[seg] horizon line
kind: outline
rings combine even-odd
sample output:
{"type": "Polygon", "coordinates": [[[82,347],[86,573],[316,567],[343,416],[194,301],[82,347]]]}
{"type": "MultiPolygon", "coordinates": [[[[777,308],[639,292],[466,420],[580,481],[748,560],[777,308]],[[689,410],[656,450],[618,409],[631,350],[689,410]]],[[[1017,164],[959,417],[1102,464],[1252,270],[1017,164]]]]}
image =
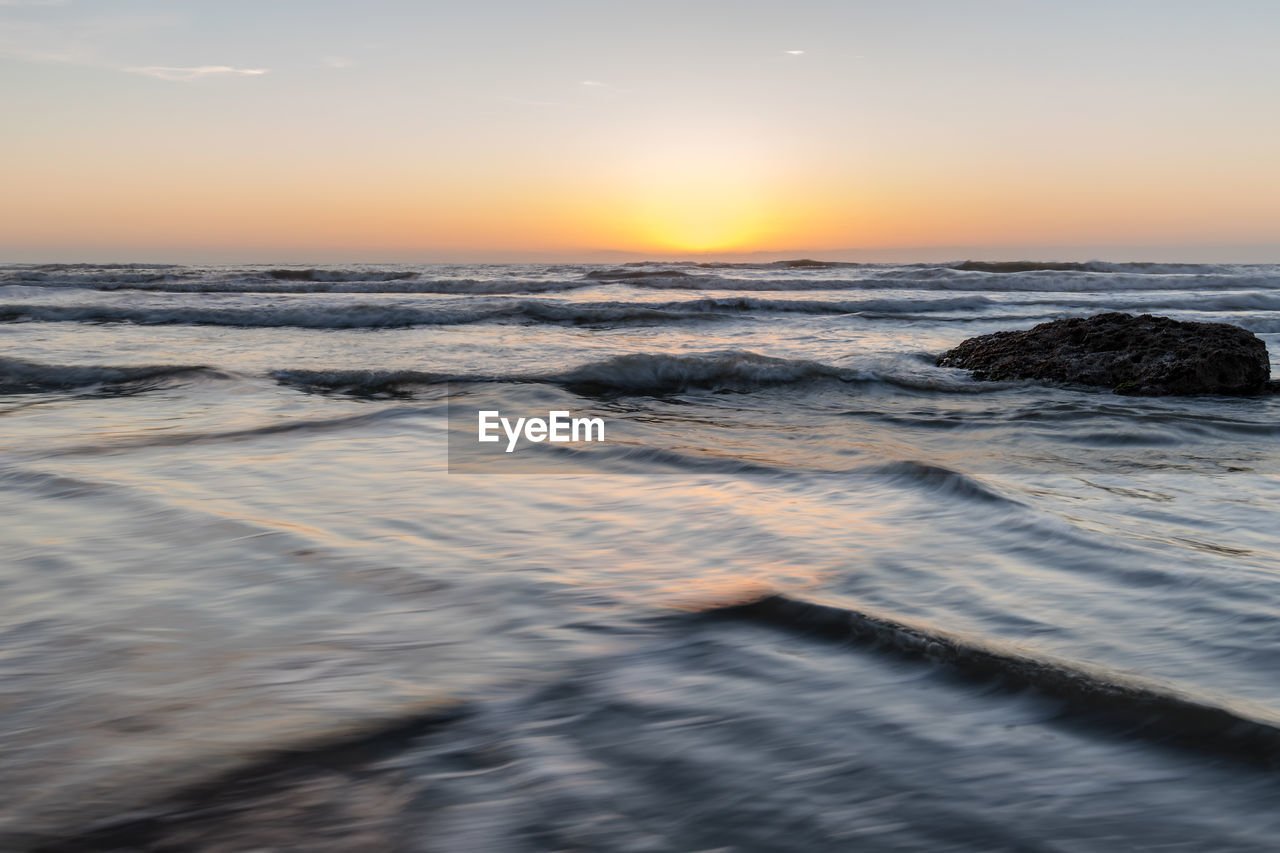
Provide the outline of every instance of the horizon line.
{"type": "Polygon", "coordinates": [[[207,247],[154,247],[136,251],[132,248],[0,248],[0,263],[7,265],[32,265],[65,263],[166,264],[322,265],[346,263],[433,264],[591,263],[601,261],[665,262],[769,262],[799,260],[860,263],[936,263],[974,261],[1005,262],[1232,263],[1259,264],[1280,263],[1280,243],[1118,244],[937,245],[825,249],[812,248],[673,252],[636,251],[623,249],[503,249],[461,250],[441,248],[420,249],[292,248],[253,250],[207,247]]]}

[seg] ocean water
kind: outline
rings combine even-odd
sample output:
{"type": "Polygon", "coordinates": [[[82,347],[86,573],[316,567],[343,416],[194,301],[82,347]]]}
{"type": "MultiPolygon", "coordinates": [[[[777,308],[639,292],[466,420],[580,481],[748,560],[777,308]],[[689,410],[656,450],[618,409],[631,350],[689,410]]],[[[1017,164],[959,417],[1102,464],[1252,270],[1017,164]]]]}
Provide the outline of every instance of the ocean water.
{"type": "Polygon", "coordinates": [[[1128,398],[1097,389],[978,382],[933,360],[966,337],[1111,309],[1242,325],[1280,354],[1280,267],[1134,264],[874,265],[795,263],[361,267],[3,266],[0,276],[0,850],[923,850],[1274,850],[1280,830],[1280,398],[1128,398]],[[606,442],[533,446],[474,462],[457,453],[461,410],[568,411],[607,423],[606,442]]]}

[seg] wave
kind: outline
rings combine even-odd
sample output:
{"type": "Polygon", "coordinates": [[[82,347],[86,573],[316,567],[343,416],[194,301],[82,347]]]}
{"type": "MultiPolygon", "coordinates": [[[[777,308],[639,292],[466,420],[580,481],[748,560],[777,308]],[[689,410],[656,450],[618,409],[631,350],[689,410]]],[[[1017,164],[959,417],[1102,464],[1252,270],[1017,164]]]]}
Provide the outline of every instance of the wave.
{"type": "Polygon", "coordinates": [[[619,445],[604,445],[596,449],[586,450],[566,445],[559,450],[569,456],[581,455],[590,459],[590,464],[594,470],[609,470],[614,472],[650,475],[664,470],[682,476],[701,473],[738,476],[749,475],[763,476],[775,480],[802,478],[811,473],[842,473],[819,469],[803,468],[787,465],[775,465],[743,458],[682,452],[654,447],[642,447],[619,445]]]}
{"type": "MultiPolygon", "coordinates": [[[[0,275],[0,281],[44,281],[69,285],[101,283],[106,284],[144,283],[182,277],[208,277],[213,271],[167,264],[48,264],[35,266],[10,267],[0,275]],[[73,273],[69,276],[58,276],[57,273],[73,273]]],[[[355,270],[308,268],[276,268],[267,270],[249,269],[230,272],[231,277],[245,279],[267,278],[288,281],[343,282],[375,282],[417,278],[421,273],[409,270],[379,270],[375,269],[355,270]]],[[[229,273],[224,270],[215,274],[225,276],[229,273]]]]}
{"type": "Polygon", "coordinates": [[[1067,271],[1101,271],[1091,262],[1061,262],[1011,261],[998,262],[965,261],[953,265],[949,268],[956,270],[995,273],[1011,273],[1052,271],[1056,272],[1067,271]]]}
{"type": "Polygon", "coordinates": [[[0,304],[0,321],[69,322],[125,322],[144,325],[180,324],[249,327],[288,327],[330,329],[366,329],[508,321],[577,324],[612,324],[669,322],[704,319],[756,312],[773,312],[815,314],[890,314],[904,310],[923,311],[966,310],[988,306],[990,299],[979,295],[939,299],[897,299],[836,302],[755,299],[748,297],[709,298],[658,303],[628,302],[576,303],[537,299],[517,299],[438,303],[434,305],[349,303],[272,305],[254,308],[191,306],[0,304]]]}
{"type": "Polygon", "coordinates": [[[35,286],[101,288],[119,287],[124,288],[139,287],[160,282],[203,278],[209,274],[205,270],[173,264],[104,264],[71,263],[63,264],[19,265],[0,267],[0,283],[26,284],[35,286]]]}
{"type": "Polygon", "coordinates": [[[960,676],[985,682],[994,681],[1007,690],[1031,689],[1064,702],[1067,716],[1086,722],[1103,723],[1123,730],[1126,736],[1144,736],[1182,747],[1213,751],[1271,768],[1280,766],[1280,726],[1248,717],[1229,708],[1203,702],[1121,676],[1084,667],[979,644],[931,628],[909,624],[881,615],[771,594],[758,600],[700,611],[700,617],[753,622],[869,647],[882,653],[944,665],[960,676]]]}
{"type": "Polygon", "coordinates": [[[0,276],[0,284],[19,284],[36,286],[96,289],[102,290],[142,288],[187,277],[182,274],[161,271],[141,272],[115,272],[104,274],[98,270],[93,273],[54,275],[48,272],[12,272],[0,276]]]}
{"type": "Polygon", "coordinates": [[[288,268],[278,268],[265,271],[267,276],[280,280],[332,282],[349,281],[389,281],[418,278],[419,272],[398,270],[383,271],[379,270],[333,270],[310,268],[306,269],[288,268]]]}
{"type": "Polygon", "coordinates": [[[1077,299],[1029,299],[1006,303],[1013,305],[1053,305],[1066,309],[1076,309],[1089,312],[1110,311],[1135,311],[1141,313],[1178,311],[1197,312],[1280,311],[1280,293],[1273,291],[1267,292],[1244,291],[1201,295],[1182,295],[1141,299],[1107,298],[1085,301],[1077,299]]]}
{"type": "Polygon", "coordinates": [[[308,280],[288,281],[266,280],[174,280],[170,278],[157,278],[128,283],[114,281],[95,283],[68,283],[13,281],[8,283],[58,287],[75,287],[107,291],[132,289],[157,292],[200,293],[327,293],[499,295],[565,292],[614,284],[650,290],[768,292],[902,289],[902,282],[868,279],[739,279],[716,276],[658,276],[628,279],[602,280],[578,278],[567,280],[545,279],[419,279],[370,281],[356,280],[308,280]]]}
{"type": "Polygon", "coordinates": [[[808,268],[821,269],[852,267],[866,265],[847,262],[812,260],[806,258],[802,259],[786,260],[774,262],[768,265],[773,268],[798,269],[804,269],[808,268]]]}
{"type": "MultiPolygon", "coordinates": [[[[379,768],[416,773],[431,782],[474,776],[483,782],[478,793],[493,800],[494,773],[506,768],[514,786],[553,779],[561,764],[590,784],[600,781],[581,769],[594,770],[600,761],[627,760],[628,754],[571,744],[526,754],[503,738],[557,740],[574,719],[603,710],[618,698],[599,674],[643,666],[642,687],[666,672],[705,687],[709,649],[716,653],[709,663],[736,678],[754,677],[748,647],[718,640],[719,629],[732,622],[757,624],[858,645],[902,658],[940,663],[944,674],[996,685],[989,699],[1024,688],[1062,700],[1062,711],[1049,720],[1042,737],[1053,737],[1054,726],[1088,726],[1127,739],[1137,737],[1270,769],[1280,763],[1280,731],[1272,724],[1107,673],[983,646],[882,616],[773,595],[734,605],[655,619],[657,642],[627,653],[583,661],[570,673],[527,686],[513,698],[411,707],[382,720],[333,729],[306,740],[280,742],[239,758],[233,769],[182,782],[180,775],[158,800],[125,789],[113,815],[96,802],[73,824],[32,836],[25,848],[48,853],[93,850],[172,850],[212,837],[254,809],[286,810],[296,822],[316,819],[330,789],[340,791],[379,768]],[[320,777],[325,798],[308,796],[320,777]]],[[[669,721],[686,729],[716,723],[720,716],[693,716],[688,702],[641,705],[625,701],[616,717],[624,728],[599,729],[595,744],[616,744],[617,731],[636,725],[637,715],[663,733],[669,721]]],[[[405,780],[397,774],[364,795],[391,796],[396,810],[421,806],[420,797],[400,796],[405,780]]],[[[848,761],[818,769],[837,768],[836,784],[849,776],[848,761]]],[[[670,755],[635,772],[670,769],[670,755]]],[[[750,724],[740,729],[750,736],[761,731],[757,715],[748,715],[750,724]]],[[[729,742],[719,737],[707,742],[722,751],[729,742]]],[[[1026,847],[1024,838],[997,847],[1026,847]]],[[[732,687],[714,695],[735,698],[732,687]]],[[[786,725],[786,705],[777,721],[786,725]]],[[[555,801],[577,805],[572,796],[555,801]]],[[[865,772],[861,761],[852,770],[865,772]]]]}
{"type": "Polygon", "coordinates": [[[756,311],[809,314],[886,314],[905,311],[959,311],[985,308],[996,303],[981,294],[933,299],[925,298],[864,299],[841,301],[822,301],[791,299],[764,299],[753,297],[717,297],[662,303],[657,306],[667,310],[685,310],[715,312],[735,312],[756,311]]]}
{"type": "Polygon", "coordinates": [[[751,270],[796,269],[874,268],[886,265],[855,262],[833,261],[818,260],[805,258],[765,262],[702,262],[695,265],[700,269],[728,269],[751,270]]]}
{"type": "Polygon", "coordinates": [[[793,278],[781,279],[734,278],[718,276],[705,276],[697,278],[679,279],[661,278],[638,280],[627,282],[630,286],[652,290],[733,291],[763,292],[776,291],[820,291],[902,289],[903,283],[869,278],[843,279],[793,278]]]}
{"type": "Polygon", "coordinates": [[[1082,262],[1017,260],[1013,261],[989,261],[967,260],[947,264],[917,263],[895,264],[888,263],[822,260],[801,258],[766,262],[707,262],[695,264],[699,269],[730,269],[753,270],[788,269],[827,269],[860,268],[870,270],[888,270],[901,269],[919,271],[948,270],[971,272],[1006,273],[1029,272],[1125,272],[1155,275],[1229,272],[1255,265],[1142,262],[1107,262],[1095,260],[1082,262]]]}
{"type": "Polygon", "coordinates": [[[625,264],[623,269],[592,271],[601,277],[624,277],[631,268],[652,268],[630,274],[635,277],[688,275],[677,268],[741,270],[747,271],[792,270],[864,269],[870,272],[895,272],[910,275],[956,272],[979,272],[997,274],[1056,272],[1124,273],[1147,275],[1232,274],[1267,266],[1256,264],[1215,264],[1148,262],[1110,262],[1095,260],[1081,262],[1020,260],[1006,261],[967,260],[941,264],[931,263],[889,263],[823,260],[799,258],[764,262],[640,262],[625,264]]]}
{"type": "Polygon", "coordinates": [[[161,265],[57,265],[0,267],[0,283],[113,291],[131,289],[170,292],[224,292],[305,293],[332,292],[482,294],[544,293],[596,287],[726,291],[812,291],[901,289],[1015,292],[1109,292],[1135,290],[1275,289],[1280,286],[1280,267],[1265,265],[1218,265],[1086,262],[968,261],[947,265],[890,265],[797,259],[764,263],[639,263],[607,268],[591,268],[580,265],[526,266],[447,265],[383,268],[274,267],[202,268],[161,265]]]}
{"type": "Polygon", "coordinates": [[[537,300],[513,300],[508,301],[429,306],[382,304],[305,304],[248,308],[122,306],[102,305],[0,305],[0,321],[61,322],[115,322],[145,325],[205,325],[255,328],[286,327],[320,329],[375,329],[506,321],[575,324],[614,324],[668,322],[706,319],[714,314],[704,306],[669,307],[622,303],[588,303],[574,304],[537,300]]]}
{"type": "Polygon", "coordinates": [[[742,350],[724,350],[695,353],[633,353],[611,357],[557,372],[501,374],[474,374],[411,370],[346,369],[324,370],[277,370],[270,375],[278,382],[310,391],[362,395],[408,395],[418,387],[450,383],[548,383],[585,396],[634,395],[663,396],[691,391],[742,392],[829,380],[848,385],[882,386],[929,393],[996,393],[1018,383],[984,383],[928,364],[922,373],[911,369],[888,372],[846,368],[809,360],[773,357],[742,350]]]}
{"type": "Polygon", "coordinates": [[[800,276],[781,278],[736,277],[729,275],[643,277],[626,281],[630,286],[648,289],[682,290],[777,291],[888,290],[911,290],[1003,293],[1099,293],[1163,291],[1242,290],[1253,288],[1264,290],[1280,289],[1280,273],[1259,270],[1246,272],[1208,272],[1201,270],[1179,274],[1139,274],[1131,270],[1096,271],[1068,276],[1044,276],[1032,272],[992,275],[964,275],[948,268],[894,268],[856,277],[818,277],[800,276]]]}
{"type": "Polygon", "coordinates": [[[142,366],[81,366],[49,365],[0,357],[0,394],[36,393],[102,385],[116,385],[164,379],[197,373],[214,373],[209,368],[202,366],[166,365],[142,366]]]}
{"type": "Polygon", "coordinates": [[[278,795],[308,772],[353,772],[402,753],[412,742],[466,719],[473,712],[466,704],[456,702],[429,704],[386,719],[350,724],[306,741],[276,746],[241,758],[233,769],[191,784],[181,785],[158,802],[134,803],[122,813],[79,827],[63,827],[59,835],[30,838],[32,853],[70,853],[74,851],[151,849],[167,826],[197,814],[231,814],[253,797],[278,795]]]}
{"type": "Polygon", "coordinates": [[[1001,274],[1035,272],[1127,272],[1151,275],[1216,273],[1229,272],[1231,268],[1223,265],[1181,263],[1109,262],[1096,261],[1080,262],[1006,261],[990,262],[969,260],[950,265],[949,269],[970,272],[983,272],[1001,274]]]}
{"type": "Polygon", "coordinates": [[[677,394],[688,390],[747,391],[763,387],[811,381],[817,379],[854,379],[852,372],[812,361],[770,357],[746,351],[722,351],[682,355],[638,353],[618,356],[543,378],[572,392],[592,395],[622,393],[645,394],[677,394]]]}
{"type": "MultiPolygon", "coordinates": [[[[308,391],[369,396],[405,396],[427,386],[455,383],[550,384],[588,396],[633,394],[658,396],[689,391],[740,392],[832,379],[847,385],[881,386],[928,392],[959,393],[993,393],[1019,383],[978,382],[952,371],[934,368],[929,360],[907,366],[883,371],[840,367],[809,360],[767,356],[745,350],[722,350],[697,353],[634,353],[615,356],[559,371],[494,374],[403,369],[351,368],[323,369],[276,369],[267,374],[274,382],[308,391]]],[[[126,366],[104,365],[67,366],[0,358],[0,393],[10,394],[71,389],[101,384],[110,385],[199,375],[226,379],[233,376],[206,366],[180,365],[126,366]]],[[[881,472],[890,476],[906,476],[913,472],[889,468],[881,472]]]]}
{"type": "Polygon", "coordinates": [[[896,483],[902,483],[950,497],[974,500],[992,504],[1023,505],[1020,501],[1004,496],[993,488],[969,476],[945,467],[907,460],[875,466],[866,471],[896,483]]]}
{"type": "Polygon", "coordinates": [[[582,278],[598,281],[633,280],[651,278],[694,278],[689,273],[674,269],[598,269],[589,271],[583,274],[582,278]]]}
{"type": "Polygon", "coordinates": [[[372,282],[361,280],[223,280],[217,279],[195,280],[175,280],[170,277],[129,283],[113,281],[83,282],[45,282],[13,281],[1,283],[49,287],[77,288],[102,291],[132,290],[169,293],[249,293],[294,294],[330,293],[477,295],[500,295],[570,291],[592,286],[590,282],[576,281],[502,279],[494,280],[458,279],[437,279],[427,280],[409,279],[383,280],[372,282]]]}
{"type": "MultiPolygon", "coordinates": [[[[271,376],[279,383],[312,392],[349,394],[357,396],[399,396],[408,394],[417,387],[453,382],[504,381],[498,378],[411,370],[344,369],[323,370],[309,369],[280,369],[272,372],[271,376]]],[[[525,381],[518,378],[512,378],[505,381],[525,381]]]]}
{"type": "Polygon", "coordinates": [[[472,383],[539,383],[556,385],[583,395],[622,394],[672,395],[690,390],[741,391],[824,378],[854,379],[857,373],[810,361],[763,356],[752,352],[733,350],[690,354],[639,353],[616,356],[560,372],[498,375],[446,373],[412,370],[278,370],[271,375],[279,382],[308,390],[371,395],[405,394],[415,387],[449,382],[472,383]]]}
{"type": "Polygon", "coordinates": [[[133,281],[93,278],[78,280],[0,280],[0,284],[105,291],[131,290],[167,293],[249,293],[288,294],[331,293],[478,295],[526,294],[569,291],[595,286],[593,282],[579,281],[503,279],[489,280],[465,279],[435,279],[423,280],[411,278],[368,281],[360,279],[301,279],[297,280],[231,279],[184,279],[167,276],[141,277],[133,281]]]}

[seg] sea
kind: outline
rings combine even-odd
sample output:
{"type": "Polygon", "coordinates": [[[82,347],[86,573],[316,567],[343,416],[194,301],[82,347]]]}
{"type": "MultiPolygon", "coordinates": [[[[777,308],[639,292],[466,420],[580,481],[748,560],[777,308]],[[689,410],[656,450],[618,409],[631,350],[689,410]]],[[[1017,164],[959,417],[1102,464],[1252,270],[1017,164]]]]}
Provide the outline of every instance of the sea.
{"type": "Polygon", "coordinates": [[[340,266],[2,265],[0,280],[0,851],[1274,851],[1280,834],[1280,397],[1128,397],[1097,388],[980,381],[935,359],[970,336],[1109,311],[1238,324],[1263,338],[1280,377],[1280,266],[1105,263],[860,264],[797,260],[787,262],[340,266]],[[604,441],[524,441],[512,452],[470,453],[476,411],[600,418],[604,441]]]}

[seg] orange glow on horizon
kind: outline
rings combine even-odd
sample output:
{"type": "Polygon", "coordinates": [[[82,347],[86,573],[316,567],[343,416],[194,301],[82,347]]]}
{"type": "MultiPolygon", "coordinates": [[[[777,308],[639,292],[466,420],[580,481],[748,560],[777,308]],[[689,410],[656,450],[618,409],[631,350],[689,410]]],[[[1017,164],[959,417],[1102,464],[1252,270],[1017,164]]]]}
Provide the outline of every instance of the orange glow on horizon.
{"type": "Polygon", "coordinates": [[[429,4],[402,4],[382,15],[351,3],[299,18],[243,8],[215,27],[203,13],[142,0],[165,14],[136,16],[89,8],[94,3],[0,2],[0,63],[10,83],[0,93],[12,125],[0,140],[0,182],[10,203],[0,210],[0,258],[11,260],[154,260],[294,258],[482,261],[512,256],[565,261],[601,253],[672,255],[771,253],[826,256],[966,254],[965,247],[1034,254],[1064,248],[1241,247],[1268,261],[1280,250],[1280,170],[1267,168],[1280,141],[1280,112],[1272,109],[1275,54],[1267,40],[1278,14],[1225,15],[1191,4],[1155,18],[1138,7],[1111,10],[1116,26],[1101,30],[1072,3],[1028,14],[976,15],[944,3],[929,17],[892,4],[813,3],[744,12],[731,38],[723,14],[711,5],[628,4],[599,16],[508,3],[497,17],[484,3],[459,5],[443,16],[429,4]]]}
{"type": "Polygon", "coordinates": [[[636,147],[624,162],[609,164],[605,179],[616,186],[614,215],[625,239],[645,249],[689,253],[738,250],[748,251],[776,235],[778,227],[771,189],[775,177],[758,151],[739,142],[736,146],[731,134],[686,131],[632,143],[636,147]]]}
{"type": "Polygon", "coordinates": [[[602,146],[596,157],[555,155],[469,160],[418,157],[399,151],[384,162],[317,151],[296,152],[267,138],[254,144],[254,160],[232,166],[197,157],[176,143],[138,154],[107,148],[80,159],[0,163],[0,177],[20,203],[0,212],[0,230],[9,246],[49,255],[74,245],[89,259],[100,250],[121,250],[147,260],[166,251],[237,251],[275,259],[376,253],[389,259],[445,251],[483,261],[488,253],[517,252],[580,255],[600,250],[661,255],[768,252],[800,253],[938,246],[1093,244],[1144,242],[1266,240],[1276,216],[1274,194],[1242,192],[1247,174],[1182,175],[1178,182],[1159,180],[1173,168],[1166,163],[1102,175],[1081,166],[1053,175],[1011,173],[1003,185],[990,180],[994,166],[969,173],[921,170],[916,164],[851,157],[842,171],[822,172],[819,164],[780,156],[719,137],[687,135],[661,142],[632,140],[628,147],[602,146]]]}

